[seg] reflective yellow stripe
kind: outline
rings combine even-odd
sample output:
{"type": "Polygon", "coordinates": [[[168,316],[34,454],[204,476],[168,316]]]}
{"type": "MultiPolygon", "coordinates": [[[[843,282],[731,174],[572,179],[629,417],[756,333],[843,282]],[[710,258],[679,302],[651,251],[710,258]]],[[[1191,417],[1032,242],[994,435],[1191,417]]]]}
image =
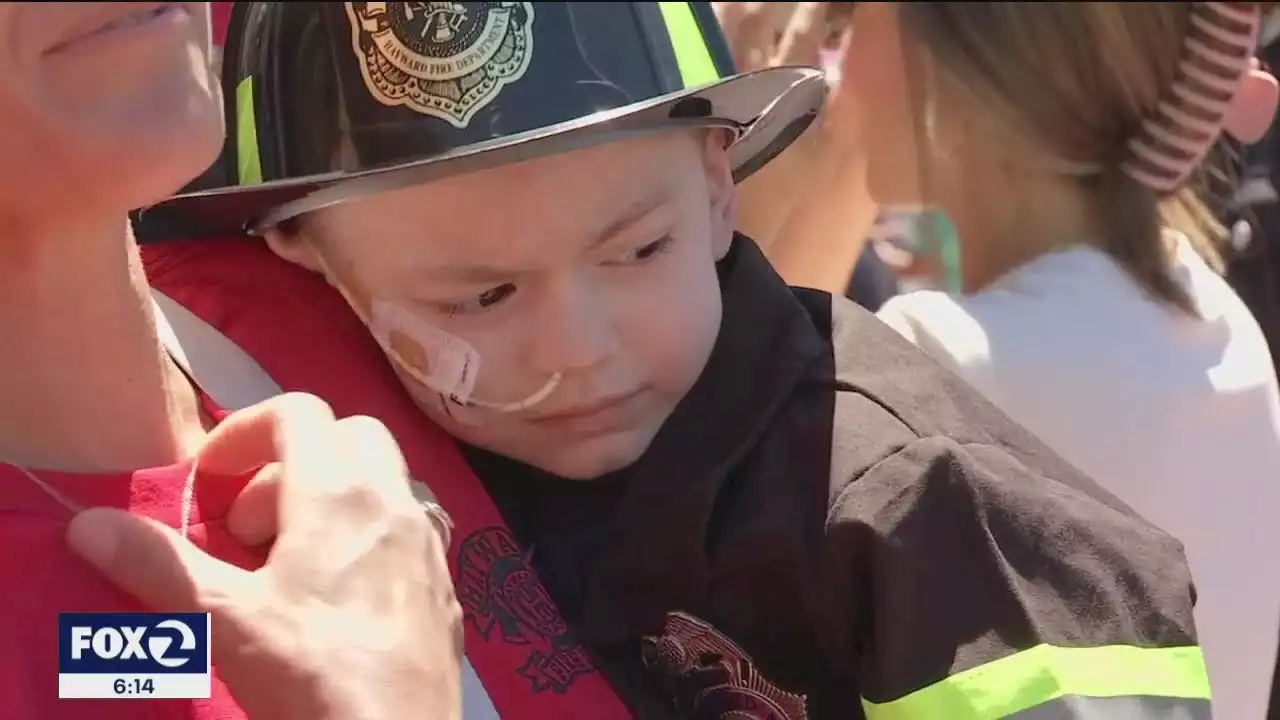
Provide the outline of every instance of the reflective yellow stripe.
{"type": "Polygon", "coordinates": [[[253,76],[247,76],[237,85],[235,102],[236,116],[236,145],[238,181],[239,185],[251,185],[263,182],[256,125],[253,76]]]}
{"type": "Polygon", "coordinates": [[[927,718],[945,718],[949,720],[994,720],[1071,695],[1095,697],[1151,696],[1208,700],[1210,688],[1201,650],[1197,647],[1147,648],[1120,645],[1088,648],[1071,648],[1041,645],[955,675],[897,700],[879,704],[863,700],[867,720],[919,720],[927,718]]]}
{"type": "Polygon", "coordinates": [[[698,23],[688,2],[658,2],[676,58],[684,87],[690,88],[710,83],[720,79],[710,52],[698,23]]]}

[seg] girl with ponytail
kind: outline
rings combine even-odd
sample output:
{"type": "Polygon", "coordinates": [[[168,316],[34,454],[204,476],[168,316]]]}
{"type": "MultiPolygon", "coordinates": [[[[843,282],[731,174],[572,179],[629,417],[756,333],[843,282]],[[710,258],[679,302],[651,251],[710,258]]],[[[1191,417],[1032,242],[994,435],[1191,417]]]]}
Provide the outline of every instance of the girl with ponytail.
{"type": "Polygon", "coordinates": [[[1232,718],[1263,718],[1280,606],[1280,572],[1250,567],[1251,552],[1280,542],[1274,515],[1280,504],[1280,397],[1267,345],[1253,317],[1221,277],[1223,231],[1199,195],[1203,161],[1223,134],[1248,143],[1265,133],[1277,105],[1276,81],[1253,61],[1261,12],[1256,2],[860,3],[849,67],[865,69],[846,80],[859,96],[872,196],[878,203],[943,210],[959,232],[962,293],[917,292],[891,300],[879,315],[895,329],[957,372],[1069,460],[1185,544],[1200,597],[1196,616],[1210,671],[1217,715],[1232,718]]]}

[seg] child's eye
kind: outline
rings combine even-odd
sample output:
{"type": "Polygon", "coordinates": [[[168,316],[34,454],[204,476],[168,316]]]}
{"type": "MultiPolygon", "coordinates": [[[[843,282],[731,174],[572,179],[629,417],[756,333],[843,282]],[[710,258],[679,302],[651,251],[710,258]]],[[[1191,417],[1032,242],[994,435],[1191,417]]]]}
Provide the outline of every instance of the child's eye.
{"type": "Polygon", "coordinates": [[[636,264],[645,262],[666,251],[670,246],[673,240],[670,236],[665,236],[659,239],[628,251],[610,264],[636,264]]]}
{"type": "Polygon", "coordinates": [[[516,285],[506,283],[487,290],[471,299],[454,303],[446,304],[442,307],[448,315],[470,314],[482,312],[504,301],[516,292],[516,285]]]}

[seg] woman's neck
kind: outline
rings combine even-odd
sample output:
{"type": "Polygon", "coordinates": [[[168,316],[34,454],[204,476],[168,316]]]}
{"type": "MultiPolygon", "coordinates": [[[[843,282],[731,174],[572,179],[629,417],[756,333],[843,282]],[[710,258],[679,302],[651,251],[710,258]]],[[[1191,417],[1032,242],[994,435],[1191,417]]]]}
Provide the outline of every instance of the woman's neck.
{"type": "Polygon", "coordinates": [[[115,472],[171,464],[189,456],[203,434],[197,394],[158,343],[149,291],[128,223],[123,217],[96,223],[12,233],[0,250],[0,333],[6,346],[0,356],[0,460],[28,467],[83,472],[115,472]]]}
{"type": "MultiPolygon", "coordinates": [[[[1085,194],[1073,178],[1029,175],[1021,179],[1021,189],[1015,193],[1007,192],[979,199],[969,196],[948,204],[948,211],[960,239],[965,293],[981,291],[1010,272],[1050,252],[1090,242],[1100,237],[1094,216],[1085,194]]],[[[1001,178],[1001,183],[987,183],[985,187],[1009,187],[1008,178],[1001,178]]]]}

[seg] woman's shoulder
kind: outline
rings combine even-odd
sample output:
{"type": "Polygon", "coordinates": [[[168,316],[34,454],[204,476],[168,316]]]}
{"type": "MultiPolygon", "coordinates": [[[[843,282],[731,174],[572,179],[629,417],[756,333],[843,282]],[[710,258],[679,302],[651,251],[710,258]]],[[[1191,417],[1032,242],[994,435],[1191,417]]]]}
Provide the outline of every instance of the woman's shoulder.
{"type": "Polygon", "coordinates": [[[1251,405],[1274,423],[1280,422],[1276,374],[1266,342],[1254,318],[1226,282],[1195,256],[1178,252],[1178,275],[1200,312],[1194,317],[1149,297],[1101,252],[1070,252],[1012,274],[985,292],[959,297],[937,292],[916,292],[893,299],[877,315],[937,361],[949,366],[1018,420],[1050,435],[1046,427],[1064,429],[1070,424],[1072,436],[1088,434],[1101,407],[1113,407],[1112,417],[1165,423],[1195,407],[1197,415],[1232,424],[1227,416],[1240,410],[1239,398],[1246,394],[1260,401],[1251,405]],[[1237,399],[1223,403],[1222,395],[1237,399]]]}
{"type": "Polygon", "coordinates": [[[1039,351],[1066,334],[1077,335],[1087,329],[1090,312],[1085,303],[1078,302],[1075,282],[1062,282],[1055,262],[1039,261],[1014,272],[995,285],[979,293],[962,295],[930,290],[915,291],[892,298],[876,313],[879,318],[933,358],[979,384],[998,357],[1005,372],[1025,362],[1033,362],[1039,351]]]}
{"type": "MultiPolygon", "coordinates": [[[[1228,285],[1205,265],[1179,253],[1179,277],[1203,312],[1200,318],[1189,317],[1149,296],[1105,254],[1095,249],[1080,247],[1048,254],[1011,272],[983,291],[962,296],[932,291],[913,292],[891,299],[877,314],[882,320],[930,354],[960,370],[991,362],[997,353],[1003,369],[1012,370],[1023,362],[1055,364],[1054,359],[1072,358],[1072,362],[1137,360],[1144,351],[1177,352],[1179,348],[1204,345],[1209,338],[1248,341],[1256,324],[1228,285]]],[[[1205,347],[1198,347],[1195,354],[1203,355],[1205,347]]]]}
{"type": "Polygon", "coordinates": [[[983,292],[961,297],[933,291],[908,293],[888,302],[877,315],[915,345],[971,382],[999,404],[1042,404],[1046,393],[1056,398],[1062,389],[1075,387],[1071,395],[1078,401],[1121,393],[1143,395],[1144,402],[1182,403],[1224,389],[1271,388],[1276,382],[1269,352],[1256,322],[1223,279],[1193,258],[1180,258],[1182,280],[1202,313],[1194,318],[1151,298],[1100,252],[1080,250],[1054,254],[1015,272],[983,292]]]}
{"type": "Polygon", "coordinates": [[[989,341],[986,329],[988,310],[971,307],[972,303],[965,298],[938,291],[915,291],[889,299],[877,313],[877,317],[919,348],[945,364],[961,367],[971,362],[981,362],[989,352],[989,341]]]}

